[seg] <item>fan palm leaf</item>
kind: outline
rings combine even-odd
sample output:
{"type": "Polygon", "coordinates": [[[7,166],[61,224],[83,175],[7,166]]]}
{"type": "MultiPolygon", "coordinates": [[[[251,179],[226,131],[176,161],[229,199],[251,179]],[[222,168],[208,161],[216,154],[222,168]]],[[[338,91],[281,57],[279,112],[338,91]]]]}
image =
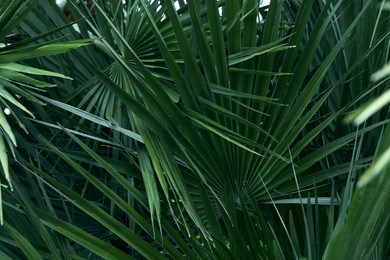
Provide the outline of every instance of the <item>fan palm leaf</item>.
{"type": "MultiPolygon", "coordinates": [[[[62,256],[70,248],[75,249],[68,256],[92,252],[101,257],[124,257],[116,247],[135,257],[158,258],[249,258],[294,259],[304,257],[312,259],[331,257],[346,248],[337,247],[339,242],[359,220],[360,205],[356,198],[352,200],[350,218],[343,227],[356,178],[374,160],[376,138],[388,121],[386,113],[377,114],[358,129],[344,123],[345,115],[363,102],[386,88],[386,80],[374,83],[369,81],[370,74],[387,64],[387,54],[376,61],[378,54],[386,53],[388,44],[387,13],[373,1],[288,1],[275,0],[265,7],[260,6],[258,1],[95,1],[91,5],[69,1],[69,7],[78,24],[78,31],[69,26],[67,39],[94,38],[94,44],[59,57],[47,57],[26,61],[26,65],[41,64],[44,71],[59,71],[74,78],[73,82],[61,83],[44,97],[37,94],[31,96],[48,104],[48,110],[37,109],[37,119],[28,121],[34,131],[46,137],[31,138],[26,145],[30,151],[21,164],[26,176],[34,176],[35,192],[46,198],[39,206],[23,209],[23,214],[34,214],[38,221],[34,225],[49,227],[67,238],[64,243],[54,237],[51,245],[62,244],[62,256]],[[54,209],[48,214],[41,213],[48,206],[54,209]],[[85,232],[94,229],[94,236],[85,232]]],[[[374,196],[384,202],[374,208],[375,214],[362,237],[349,239],[349,245],[363,249],[353,256],[366,258],[382,245],[384,254],[387,249],[384,240],[388,234],[375,223],[389,221],[379,212],[387,207],[386,190],[374,196]],[[370,234],[380,234],[379,240],[369,240],[370,234]]],[[[34,24],[61,28],[68,23],[61,11],[48,1],[42,1],[19,28],[30,35],[42,33],[34,24]]],[[[28,248],[37,246],[19,235],[31,236],[11,228],[6,233],[22,245],[20,255],[28,248]]],[[[374,177],[373,190],[381,179],[374,177]]],[[[16,215],[18,211],[11,207],[8,211],[16,215]]],[[[25,182],[19,190],[30,187],[25,182]]],[[[44,253],[54,255],[50,248],[44,253]]],[[[362,188],[358,188],[357,195],[362,194],[362,188]]],[[[384,141],[388,132],[383,132],[384,141]]]]}

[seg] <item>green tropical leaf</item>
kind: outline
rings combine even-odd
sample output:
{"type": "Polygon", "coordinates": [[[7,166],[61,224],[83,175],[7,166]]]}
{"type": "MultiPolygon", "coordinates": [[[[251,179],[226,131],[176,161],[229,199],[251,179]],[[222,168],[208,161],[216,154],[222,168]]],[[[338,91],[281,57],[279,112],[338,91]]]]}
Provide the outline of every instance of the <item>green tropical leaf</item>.
{"type": "Polygon", "coordinates": [[[165,259],[386,259],[390,252],[388,171],[389,167],[388,58],[390,37],[389,16],[386,1],[275,0],[266,5],[261,1],[218,0],[202,1],[169,0],[129,1],[112,0],[68,1],[62,10],[51,0],[32,1],[6,0],[0,3],[0,161],[4,174],[0,178],[4,225],[0,232],[0,256],[6,259],[79,259],[94,258],[165,259]]]}

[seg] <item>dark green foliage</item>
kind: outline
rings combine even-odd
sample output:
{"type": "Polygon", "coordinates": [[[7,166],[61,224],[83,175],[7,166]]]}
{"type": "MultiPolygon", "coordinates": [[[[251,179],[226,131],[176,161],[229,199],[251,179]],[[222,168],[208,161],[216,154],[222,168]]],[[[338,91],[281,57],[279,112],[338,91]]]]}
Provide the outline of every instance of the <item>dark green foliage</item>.
{"type": "Polygon", "coordinates": [[[12,44],[0,49],[0,87],[9,90],[0,100],[20,109],[8,120],[0,120],[2,138],[0,155],[4,173],[1,178],[14,186],[14,191],[2,185],[4,225],[0,230],[0,256],[5,259],[74,259],[82,258],[125,259],[132,257],[138,259],[382,259],[389,253],[389,161],[388,72],[381,70],[388,61],[389,12],[384,1],[292,1],[272,0],[269,7],[261,7],[257,0],[195,1],[106,1],[68,2],[67,16],[51,1],[6,1],[0,6],[23,10],[23,17],[4,12],[0,17],[0,24],[15,20],[0,31],[0,40],[12,44]],[[34,77],[24,78],[17,74],[18,68],[29,68],[34,77]],[[23,105],[8,96],[23,95],[23,105]],[[3,67],[17,61],[24,67],[3,67]],[[24,127],[30,134],[20,131],[20,126],[24,127]],[[27,119],[21,111],[32,115],[27,119]],[[69,16],[76,22],[70,25],[69,16]]]}

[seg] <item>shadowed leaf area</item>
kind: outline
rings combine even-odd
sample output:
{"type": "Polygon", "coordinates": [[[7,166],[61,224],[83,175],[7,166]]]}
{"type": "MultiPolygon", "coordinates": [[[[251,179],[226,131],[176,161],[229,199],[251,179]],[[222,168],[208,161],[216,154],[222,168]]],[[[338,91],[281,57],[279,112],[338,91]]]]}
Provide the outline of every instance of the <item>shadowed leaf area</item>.
{"type": "Polygon", "coordinates": [[[101,0],[83,1],[25,0],[3,0],[0,6],[0,259],[386,259],[390,254],[389,214],[390,210],[389,44],[390,12],[386,1],[328,0],[273,0],[267,5],[257,0],[176,0],[101,0]]]}

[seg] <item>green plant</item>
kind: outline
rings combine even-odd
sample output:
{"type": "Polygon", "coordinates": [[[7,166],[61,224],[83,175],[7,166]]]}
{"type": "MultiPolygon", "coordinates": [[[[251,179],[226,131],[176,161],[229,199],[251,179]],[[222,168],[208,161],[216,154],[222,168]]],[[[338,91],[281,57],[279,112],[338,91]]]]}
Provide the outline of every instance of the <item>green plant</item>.
{"type": "MultiPolygon", "coordinates": [[[[271,1],[270,6],[260,7],[258,1],[113,1],[95,1],[92,6],[71,1],[68,6],[77,22],[78,31],[70,26],[49,36],[57,39],[66,31],[65,39],[94,38],[94,44],[62,55],[29,60],[25,64],[71,76],[73,82],[48,79],[59,86],[42,95],[33,95],[47,104],[48,109],[36,108],[36,120],[26,120],[35,133],[34,137],[19,136],[26,144],[18,154],[18,163],[11,167],[16,184],[14,193],[6,191],[4,195],[6,221],[2,238],[30,258],[41,256],[49,258],[96,257],[115,259],[134,258],[269,259],[318,259],[324,256],[332,259],[344,249],[339,242],[360,220],[353,217],[363,212],[352,197],[356,179],[374,158],[378,137],[389,120],[386,112],[378,113],[358,129],[344,122],[345,115],[387,88],[387,78],[380,82],[370,82],[370,75],[387,63],[388,29],[388,13],[384,10],[382,1],[271,1]],[[24,230],[16,229],[14,219],[23,224],[24,230]],[[56,231],[49,236],[47,228],[56,231]]],[[[51,1],[41,1],[40,5],[29,13],[18,31],[30,36],[68,25],[67,19],[51,1]]],[[[384,257],[388,250],[386,229],[374,231],[381,236],[361,247],[357,241],[367,241],[372,225],[365,233],[350,239],[350,244],[362,249],[357,258],[384,257]]],[[[389,223],[383,211],[388,205],[388,194],[386,189],[374,196],[365,195],[369,201],[382,200],[370,224],[389,223]]],[[[12,258],[17,257],[2,246],[2,253],[12,258]]],[[[376,177],[377,185],[386,185],[376,177]]],[[[377,154],[387,149],[382,145],[377,154]]]]}

